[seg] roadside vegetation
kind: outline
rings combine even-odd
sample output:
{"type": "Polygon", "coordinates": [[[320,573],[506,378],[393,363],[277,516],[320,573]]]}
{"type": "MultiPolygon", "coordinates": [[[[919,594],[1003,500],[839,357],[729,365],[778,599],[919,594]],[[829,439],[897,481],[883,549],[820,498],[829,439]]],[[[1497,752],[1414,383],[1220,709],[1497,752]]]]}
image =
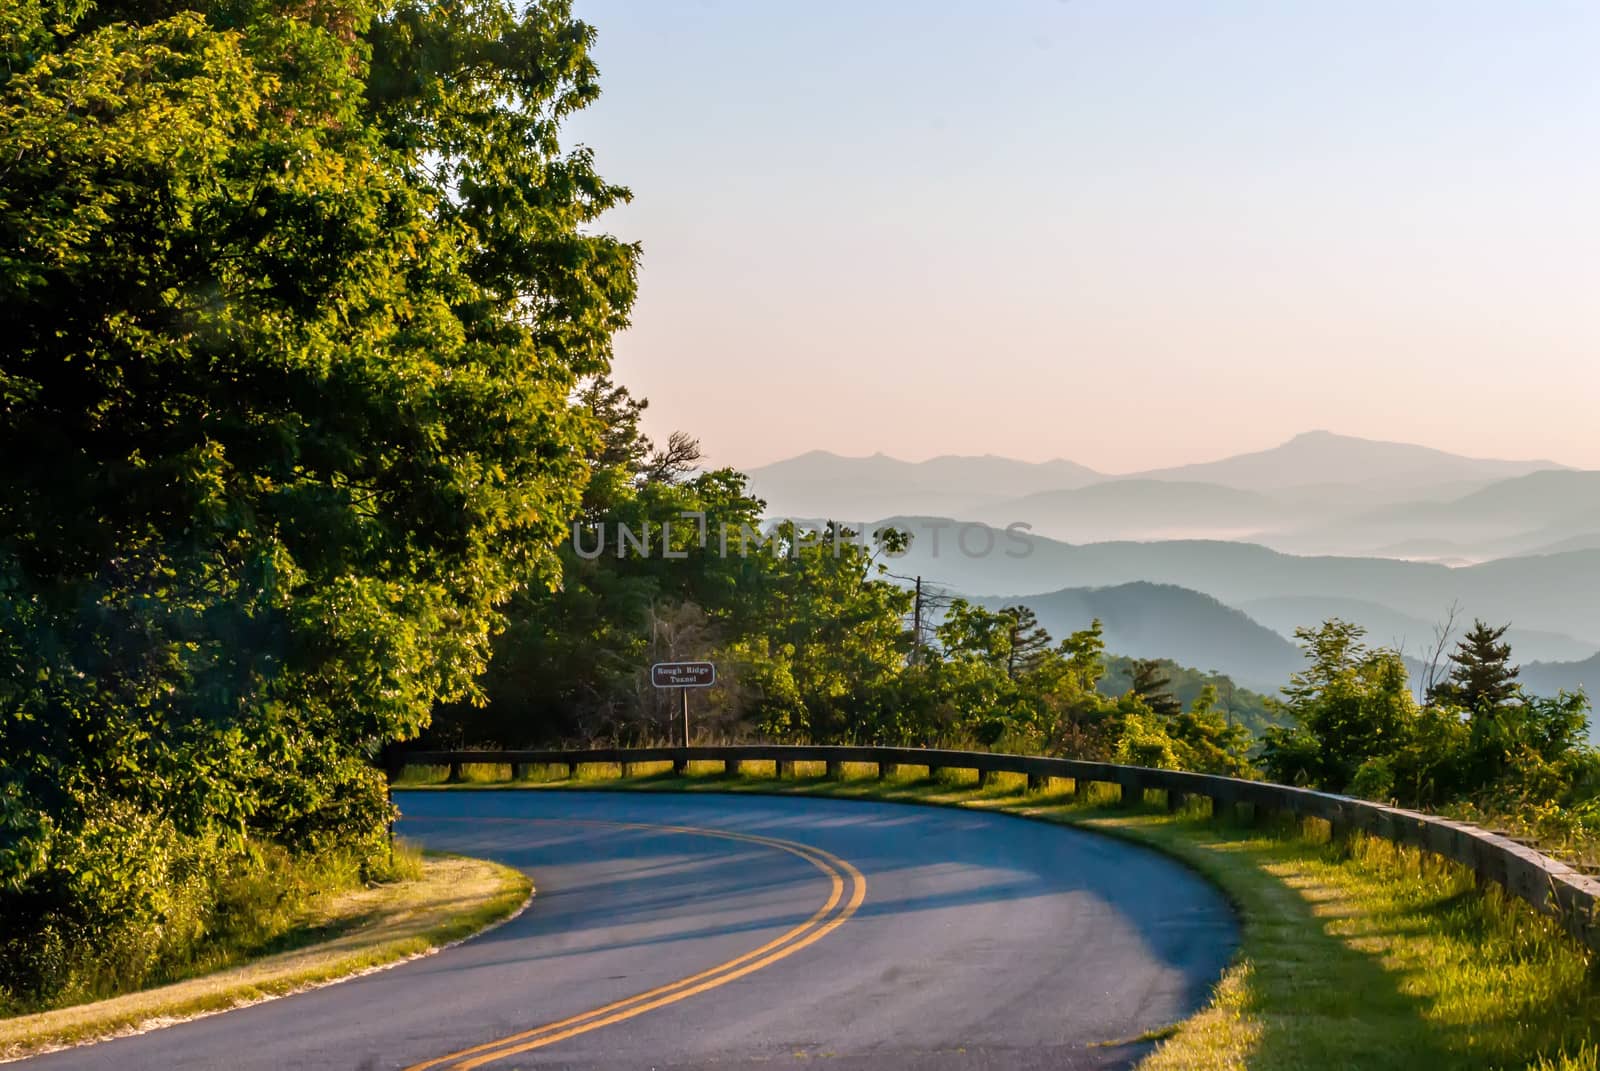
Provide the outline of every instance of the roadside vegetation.
{"type": "Polygon", "coordinates": [[[386,743],[415,737],[438,702],[472,697],[510,594],[560,583],[556,545],[566,537],[597,437],[590,412],[573,398],[581,380],[603,374],[634,297],[637,248],[591,226],[629,192],[600,178],[588,150],[562,147],[561,122],[598,93],[589,30],[566,4],[217,0],[164,4],[40,1],[5,5],[0,21],[0,297],[6,320],[0,387],[0,1008],[15,1012],[147,984],[270,940],[305,888],[346,889],[390,877],[385,829],[392,816],[377,756],[386,743]]]}
{"type": "MultiPolygon", "coordinates": [[[[325,932],[325,908],[331,896],[414,881],[422,876],[421,856],[401,843],[394,851],[368,854],[334,850],[298,857],[282,846],[253,839],[230,851],[190,840],[168,848],[183,854],[159,870],[131,876],[150,912],[141,926],[128,922],[93,942],[73,942],[57,929],[10,953],[51,985],[32,991],[0,992],[0,1016],[13,1016],[91,1001],[188,978],[316,940],[325,932]]],[[[26,934],[7,934],[11,943],[26,934]]]]}
{"type": "Polygon", "coordinates": [[[250,941],[216,942],[204,957],[168,974],[175,980],[118,996],[0,1019],[0,1060],[227,1009],[338,980],[425,953],[471,935],[516,913],[527,901],[532,889],[527,877],[515,869],[481,860],[441,855],[424,855],[398,844],[396,867],[407,880],[353,888],[285,889],[289,902],[249,904],[245,915],[256,930],[250,941]]]}
{"type": "MultiPolygon", "coordinates": [[[[796,778],[780,780],[769,774],[726,775],[708,766],[685,777],[673,777],[668,766],[645,768],[624,781],[615,766],[584,767],[569,781],[564,768],[532,768],[515,783],[508,768],[467,766],[461,790],[506,788],[707,791],[803,794],[969,807],[1082,826],[1145,844],[1181,859],[1217,883],[1241,911],[1243,943],[1205,1008],[1154,1037],[1155,1046],[1141,1066],[1151,1071],[1353,1069],[1556,1069],[1582,1071],[1599,1067],[1600,989],[1590,954],[1551,921],[1491,885],[1480,891],[1466,870],[1421,852],[1365,837],[1332,844],[1325,824],[1278,821],[1255,825],[1209,816],[1201,802],[1178,814],[1123,808],[1107,795],[1078,801],[1065,781],[1030,792],[1021,776],[1000,775],[980,789],[971,773],[944,771],[935,781],[906,766],[886,780],[846,764],[843,780],[826,779],[821,764],[797,764],[796,778]]],[[[411,784],[443,786],[448,770],[416,768],[407,775],[411,784]]]]}

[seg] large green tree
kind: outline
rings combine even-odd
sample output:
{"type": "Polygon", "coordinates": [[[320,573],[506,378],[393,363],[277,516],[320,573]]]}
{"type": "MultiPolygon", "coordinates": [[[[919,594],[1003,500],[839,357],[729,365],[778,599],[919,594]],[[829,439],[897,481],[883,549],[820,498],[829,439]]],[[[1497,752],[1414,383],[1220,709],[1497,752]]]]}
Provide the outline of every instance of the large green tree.
{"type": "Polygon", "coordinates": [[[1293,727],[1268,729],[1262,758],[1272,779],[1288,783],[1304,783],[1334,791],[1344,791],[1364,762],[1394,754],[1411,740],[1418,712],[1404,661],[1395,650],[1367,647],[1362,627],[1333,618],[1317,628],[1296,630],[1307,659],[1307,668],[1293,675],[1278,706],[1293,727]]]}
{"type": "Polygon", "coordinates": [[[597,95],[590,31],[565,4],[216,0],[164,3],[32,0],[0,15],[0,293],[8,324],[0,355],[0,904],[11,932],[93,925],[141,910],[129,860],[164,838],[256,833],[301,848],[365,836],[380,827],[385,805],[366,755],[378,742],[415,735],[437,701],[471,694],[504,603],[515,591],[557,581],[556,547],[578,507],[592,422],[569,399],[580,376],[603,372],[634,295],[636,248],[596,231],[596,217],[627,196],[558,139],[562,119],[597,95]]]}

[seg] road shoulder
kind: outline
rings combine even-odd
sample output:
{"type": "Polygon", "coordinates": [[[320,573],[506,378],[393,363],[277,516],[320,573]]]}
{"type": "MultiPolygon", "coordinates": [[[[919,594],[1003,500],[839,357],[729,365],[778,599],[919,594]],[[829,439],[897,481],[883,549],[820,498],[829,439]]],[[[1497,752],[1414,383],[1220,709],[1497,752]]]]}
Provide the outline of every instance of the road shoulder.
{"type": "Polygon", "coordinates": [[[341,932],[331,940],[278,953],[217,972],[100,1001],[0,1020],[0,1060],[11,1060],[88,1042],[135,1034],[337,982],[440,950],[519,914],[533,893],[527,875],[496,863],[457,856],[427,856],[419,880],[340,893],[327,908],[329,918],[341,932]]]}

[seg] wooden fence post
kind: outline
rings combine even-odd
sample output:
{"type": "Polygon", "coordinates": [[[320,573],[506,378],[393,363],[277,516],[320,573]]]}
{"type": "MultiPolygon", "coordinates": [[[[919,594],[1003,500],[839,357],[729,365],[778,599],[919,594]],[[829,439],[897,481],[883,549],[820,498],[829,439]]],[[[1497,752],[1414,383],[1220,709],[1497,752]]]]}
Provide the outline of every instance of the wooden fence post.
{"type": "Polygon", "coordinates": [[[1120,792],[1120,805],[1129,808],[1140,806],[1144,803],[1144,794],[1142,786],[1136,783],[1133,778],[1128,777],[1119,780],[1120,792]]]}

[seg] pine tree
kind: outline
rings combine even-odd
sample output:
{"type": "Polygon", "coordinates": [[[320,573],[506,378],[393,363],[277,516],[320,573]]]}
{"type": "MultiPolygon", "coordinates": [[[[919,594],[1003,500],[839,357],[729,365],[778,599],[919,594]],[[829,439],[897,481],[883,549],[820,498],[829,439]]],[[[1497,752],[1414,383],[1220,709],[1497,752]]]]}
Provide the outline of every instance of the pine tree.
{"type": "Polygon", "coordinates": [[[1004,608],[1001,613],[1010,619],[1009,634],[1010,644],[1006,662],[1007,677],[1014,680],[1019,676],[1030,672],[1037,668],[1052,645],[1052,639],[1048,632],[1040,625],[1033,611],[1025,606],[1020,605],[1004,608]]]}
{"type": "Polygon", "coordinates": [[[1160,659],[1135,660],[1132,666],[1131,692],[1145,701],[1146,706],[1158,715],[1168,718],[1174,717],[1182,712],[1182,705],[1171,690],[1171,678],[1164,670],[1160,659]]]}
{"type": "Polygon", "coordinates": [[[1502,641],[1510,625],[1493,628],[1476,619],[1473,627],[1459,643],[1451,658],[1452,666],[1449,679],[1432,691],[1430,700],[1457,705],[1474,712],[1491,712],[1505,705],[1518,695],[1520,687],[1518,682],[1519,668],[1510,664],[1511,647],[1502,641]]]}

